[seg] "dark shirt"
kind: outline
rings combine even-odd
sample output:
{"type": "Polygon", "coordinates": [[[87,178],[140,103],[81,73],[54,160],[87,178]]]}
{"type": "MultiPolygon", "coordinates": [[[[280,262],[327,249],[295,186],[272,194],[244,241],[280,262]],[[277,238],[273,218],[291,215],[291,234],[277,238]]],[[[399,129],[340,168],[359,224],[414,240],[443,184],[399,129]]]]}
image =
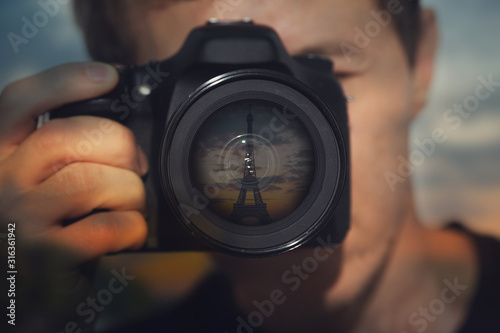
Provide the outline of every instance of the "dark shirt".
{"type": "Polygon", "coordinates": [[[455,227],[465,232],[471,236],[475,243],[478,255],[479,273],[478,277],[477,290],[472,302],[468,316],[462,327],[457,333],[479,333],[500,332],[500,242],[492,238],[472,234],[460,227],[455,227]]]}
{"type": "MultiPolygon", "coordinates": [[[[162,311],[141,322],[126,326],[110,333],[160,332],[185,333],[262,333],[264,332],[250,325],[243,315],[238,313],[231,294],[230,281],[220,273],[215,273],[205,280],[190,297],[174,308],[167,311],[162,311]]],[[[492,238],[473,234],[456,224],[449,227],[460,232],[464,232],[472,238],[477,249],[480,271],[479,270],[477,292],[472,302],[469,313],[462,327],[457,333],[479,333],[500,332],[500,242],[492,238]]]]}

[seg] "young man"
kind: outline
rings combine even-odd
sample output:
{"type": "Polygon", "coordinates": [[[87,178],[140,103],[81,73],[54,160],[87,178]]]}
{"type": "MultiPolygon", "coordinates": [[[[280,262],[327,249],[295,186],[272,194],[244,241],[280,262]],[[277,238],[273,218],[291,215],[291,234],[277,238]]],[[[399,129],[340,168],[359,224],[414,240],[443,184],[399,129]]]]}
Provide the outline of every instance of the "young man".
{"type": "MultiPolygon", "coordinates": [[[[271,26],[277,31],[291,55],[314,53],[330,58],[346,95],[354,97],[348,106],[351,142],[352,192],[352,227],[342,245],[333,251],[323,250],[326,258],[314,272],[307,273],[299,268],[304,259],[312,255],[312,250],[303,249],[273,258],[249,260],[217,255],[216,259],[229,282],[225,289],[220,280],[209,282],[177,311],[119,331],[212,332],[415,332],[492,332],[500,329],[492,296],[500,289],[487,284],[500,272],[494,272],[485,250],[500,252],[498,244],[458,229],[426,230],[418,222],[413,204],[410,181],[398,183],[394,191],[387,183],[386,172],[397,170],[399,156],[407,154],[408,126],[424,104],[432,74],[437,32],[433,12],[419,9],[418,1],[376,0],[345,1],[341,0],[141,1],[87,1],[76,1],[77,12],[92,55],[99,61],[114,63],[145,63],[152,59],[166,59],[177,52],[191,29],[205,23],[209,18],[238,19],[249,16],[257,23],[271,26]],[[288,270],[296,280],[292,289],[283,282],[288,270]],[[272,291],[288,290],[279,296],[272,291]]],[[[140,247],[146,235],[144,218],[145,194],[141,178],[147,171],[147,162],[130,131],[116,123],[111,134],[87,156],[55,171],[51,165],[68,163],[65,146],[78,144],[84,132],[101,126],[98,118],[80,117],[53,121],[34,132],[36,116],[64,104],[101,95],[113,88],[117,81],[116,70],[100,63],[65,65],[10,85],[3,93],[0,103],[0,216],[2,220],[16,221],[20,232],[31,241],[42,241],[56,244],[76,253],[69,264],[78,265],[109,252],[140,247]],[[97,207],[110,210],[89,216],[67,227],[61,227],[60,220],[82,217],[97,207]]]]}

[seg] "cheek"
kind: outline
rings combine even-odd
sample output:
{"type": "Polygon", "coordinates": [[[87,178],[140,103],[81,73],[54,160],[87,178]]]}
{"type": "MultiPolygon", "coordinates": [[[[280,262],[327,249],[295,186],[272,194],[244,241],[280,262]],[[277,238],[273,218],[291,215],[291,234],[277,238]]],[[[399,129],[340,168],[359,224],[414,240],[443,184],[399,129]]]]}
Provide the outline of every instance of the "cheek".
{"type": "Polygon", "coordinates": [[[349,103],[349,117],[351,144],[352,190],[352,224],[356,227],[362,227],[364,233],[380,234],[381,230],[388,230],[380,226],[389,227],[403,218],[402,213],[405,208],[405,203],[409,198],[409,179],[393,192],[386,179],[386,172],[393,171],[399,162],[399,156],[405,156],[407,151],[408,119],[411,91],[410,76],[404,67],[390,66],[390,59],[378,62],[374,68],[362,77],[355,78],[345,84],[346,94],[355,96],[356,100],[349,103]]]}

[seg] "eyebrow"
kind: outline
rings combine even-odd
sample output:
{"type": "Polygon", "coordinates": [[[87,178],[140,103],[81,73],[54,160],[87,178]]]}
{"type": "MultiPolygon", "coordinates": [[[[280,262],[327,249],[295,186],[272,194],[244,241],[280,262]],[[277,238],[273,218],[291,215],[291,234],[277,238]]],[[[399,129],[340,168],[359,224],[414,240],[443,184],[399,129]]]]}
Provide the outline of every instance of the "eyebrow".
{"type": "Polygon", "coordinates": [[[366,49],[357,47],[354,43],[344,40],[341,40],[333,42],[329,42],[311,47],[306,47],[296,54],[301,55],[313,54],[329,58],[333,61],[335,70],[346,71],[364,72],[370,69],[374,65],[374,61],[373,57],[370,57],[366,49]],[[342,42],[351,47],[355,47],[358,53],[346,54],[343,51],[340,46],[342,42]]]}
{"type": "Polygon", "coordinates": [[[366,55],[366,48],[360,48],[351,41],[343,40],[338,40],[333,42],[330,41],[323,44],[312,46],[305,47],[298,52],[297,51],[297,55],[314,54],[322,56],[326,56],[336,58],[345,56],[344,52],[341,45],[343,44],[346,50],[356,50],[352,54],[352,58],[359,58],[363,59],[366,55]]]}

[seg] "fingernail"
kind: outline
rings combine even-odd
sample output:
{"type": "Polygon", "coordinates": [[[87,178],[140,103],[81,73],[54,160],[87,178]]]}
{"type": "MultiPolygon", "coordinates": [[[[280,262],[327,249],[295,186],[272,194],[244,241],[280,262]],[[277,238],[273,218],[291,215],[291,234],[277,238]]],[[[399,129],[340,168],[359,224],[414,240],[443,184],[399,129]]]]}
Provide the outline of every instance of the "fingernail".
{"type": "Polygon", "coordinates": [[[87,75],[92,81],[99,82],[105,82],[111,77],[112,73],[112,69],[110,66],[102,64],[93,63],[91,64],[86,65],[86,71],[87,75]]]}
{"type": "Polygon", "coordinates": [[[141,150],[140,146],[137,146],[139,159],[138,161],[140,174],[143,175],[147,174],[149,167],[148,161],[146,156],[142,149],[141,150]]]}

